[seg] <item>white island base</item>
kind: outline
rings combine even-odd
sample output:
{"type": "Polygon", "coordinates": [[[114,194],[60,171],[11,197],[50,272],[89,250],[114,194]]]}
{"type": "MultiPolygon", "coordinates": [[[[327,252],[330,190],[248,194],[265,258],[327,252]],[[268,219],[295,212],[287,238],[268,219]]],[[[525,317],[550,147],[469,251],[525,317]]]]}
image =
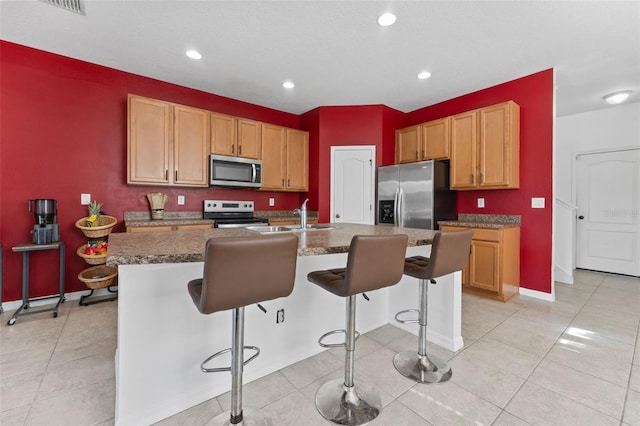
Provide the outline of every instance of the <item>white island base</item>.
{"type": "MultiPolygon", "coordinates": [[[[116,359],[116,425],[132,425],[151,424],[231,390],[230,373],[202,373],[200,363],[209,356],[231,345],[231,310],[205,315],[199,313],[187,292],[187,282],[202,276],[203,262],[119,265],[118,331],[116,359]]],[[[345,299],[332,294],[307,281],[306,276],[311,270],[328,269],[346,265],[346,253],[298,257],[295,287],[291,296],[261,303],[267,310],[266,315],[256,305],[245,308],[245,344],[260,347],[261,354],[244,369],[244,384],[326,350],[318,346],[317,339],[328,330],[345,328],[345,299]],[[276,311],[284,309],[284,322],[276,324],[276,311]]],[[[438,279],[438,285],[429,285],[428,340],[452,351],[462,349],[461,322],[461,273],[457,272],[438,279]]],[[[357,299],[357,330],[364,334],[389,322],[417,335],[417,324],[401,325],[393,318],[399,310],[417,308],[418,294],[418,279],[405,276],[398,285],[367,293],[371,300],[357,299]]],[[[420,255],[429,256],[430,246],[407,247],[407,256],[420,255]]],[[[220,367],[227,361],[222,357],[220,367]]]]}

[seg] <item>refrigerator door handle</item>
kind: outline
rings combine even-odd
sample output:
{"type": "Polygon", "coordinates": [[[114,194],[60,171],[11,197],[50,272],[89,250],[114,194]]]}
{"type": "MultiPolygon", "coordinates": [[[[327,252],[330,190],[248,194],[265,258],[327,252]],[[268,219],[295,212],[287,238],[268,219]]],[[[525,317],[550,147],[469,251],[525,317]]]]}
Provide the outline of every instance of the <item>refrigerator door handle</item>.
{"type": "Polygon", "coordinates": [[[404,192],[401,187],[398,191],[398,195],[397,210],[396,222],[397,226],[403,227],[404,226],[403,205],[403,192],[404,192]]]}
{"type": "Polygon", "coordinates": [[[394,219],[394,226],[400,226],[398,225],[399,203],[399,193],[400,189],[398,188],[397,188],[394,195],[394,213],[393,211],[394,219]]]}

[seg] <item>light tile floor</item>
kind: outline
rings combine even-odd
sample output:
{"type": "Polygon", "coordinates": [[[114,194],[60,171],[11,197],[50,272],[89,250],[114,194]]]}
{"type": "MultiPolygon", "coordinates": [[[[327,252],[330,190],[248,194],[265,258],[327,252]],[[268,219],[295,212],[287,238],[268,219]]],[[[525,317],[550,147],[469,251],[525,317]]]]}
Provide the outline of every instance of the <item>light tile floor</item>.
{"type": "MultiPolygon", "coordinates": [[[[417,348],[416,337],[388,324],[362,336],[357,343],[356,379],[366,381],[378,388],[382,396],[384,409],[373,425],[595,425],[640,425],[640,280],[584,271],[575,271],[575,285],[556,284],[557,301],[552,303],[518,295],[506,304],[467,295],[463,295],[463,326],[464,348],[456,354],[429,344],[430,353],[450,361],[453,369],[453,378],[445,384],[430,385],[417,384],[399,375],[392,366],[392,356],[399,351],[417,348]]],[[[57,320],[46,314],[23,317],[12,327],[5,325],[12,312],[0,315],[0,421],[1,425],[113,425],[115,384],[114,377],[117,301],[83,307],[74,302],[66,302],[57,320]]],[[[244,407],[257,407],[274,419],[274,425],[329,425],[314,409],[315,390],[328,379],[343,376],[343,351],[335,347],[244,386],[244,407]]],[[[231,404],[229,394],[224,394],[160,422],[159,425],[203,425],[231,404]]]]}

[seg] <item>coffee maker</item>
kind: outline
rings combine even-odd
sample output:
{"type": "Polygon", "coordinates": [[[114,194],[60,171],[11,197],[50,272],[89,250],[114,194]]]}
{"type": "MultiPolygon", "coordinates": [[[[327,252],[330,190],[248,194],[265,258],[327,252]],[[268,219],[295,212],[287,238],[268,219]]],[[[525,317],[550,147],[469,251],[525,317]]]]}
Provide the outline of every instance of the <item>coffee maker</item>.
{"type": "Polygon", "coordinates": [[[28,200],[28,210],[34,212],[35,220],[35,224],[32,231],[33,241],[34,244],[48,244],[59,241],[59,229],[57,221],[57,201],[53,199],[34,199],[32,200],[28,200]]]}

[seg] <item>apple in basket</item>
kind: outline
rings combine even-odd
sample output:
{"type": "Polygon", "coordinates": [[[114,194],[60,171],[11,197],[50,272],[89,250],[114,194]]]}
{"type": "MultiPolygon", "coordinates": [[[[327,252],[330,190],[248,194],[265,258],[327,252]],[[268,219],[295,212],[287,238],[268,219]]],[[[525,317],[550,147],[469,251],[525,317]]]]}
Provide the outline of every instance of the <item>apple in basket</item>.
{"type": "Polygon", "coordinates": [[[88,244],[84,251],[84,254],[89,256],[94,255],[103,255],[107,253],[108,245],[107,241],[99,240],[89,240],[88,244]]]}

